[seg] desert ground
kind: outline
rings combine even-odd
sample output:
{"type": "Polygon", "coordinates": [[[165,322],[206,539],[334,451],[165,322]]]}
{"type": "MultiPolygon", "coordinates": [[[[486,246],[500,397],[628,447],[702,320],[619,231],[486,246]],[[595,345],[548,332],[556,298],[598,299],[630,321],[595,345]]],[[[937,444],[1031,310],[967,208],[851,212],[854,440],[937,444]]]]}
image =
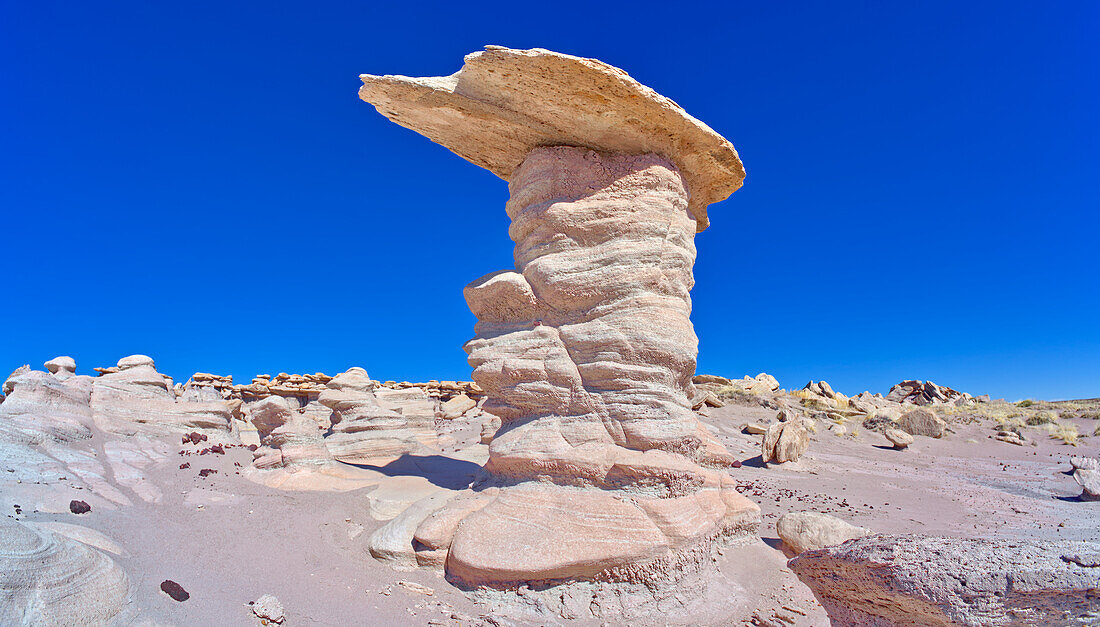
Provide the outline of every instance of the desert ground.
{"type": "MultiPolygon", "coordinates": [[[[482,441],[484,426],[493,422],[465,391],[477,390],[471,383],[373,383],[381,390],[416,390],[412,397],[431,405],[437,449],[404,454],[381,466],[335,462],[349,473],[320,474],[305,468],[296,474],[314,476],[301,490],[272,486],[247,472],[256,456],[231,429],[194,444],[178,427],[127,434],[102,430],[91,420],[87,439],[32,444],[14,434],[57,427],[60,405],[54,397],[23,398],[27,373],[9,378],[9,398],[0,408],[6,426],[0,477],[0,504],[10,520],[83,542],[110,558],[129,580],[111,621],[120,624],[261,624],[249,603],[268,593],[284,607],[285,624],[596,624],[617,618],[564,613],[537,602],[526,603],[521,589],[508,597],[459,589],[439,572],[372,557],[371,538],[413,503],[437,493],[462,490],[480,479],[488,448],[482,441]],[[176,602],[159,588],[166,579],[179,583],[191,598],[176,602]],[[446,411],[459,396],[476,404],[457,415],[446,411]],[[74,514],[68,505],[76,499],[90,504],[91,512],[74,514]],[[215,440],[223,441],[224,455],[208,451],[215,440]],[[348,490],[349,476],[362,485],[348,490]]],[[[915,436],[912,444],[899,451],[881,433],[862,427],[863,416],[842,417],[836,407],[846,403],[800,390],[766,389],[759,378],[698,384],[699,419],[741,463],[728,469],[739,491],[761,507],[760,539],[719,549],[705,575],[687,575],[661,604],[664,614],[631,619],[644,624],[829,624],[822,605],[785,564],[794,553],[777,534],[776,523],[787,512],[822,512],[876,533],[941,535],[961,538],[1100,541],[1100,502],[1083,500],[1081,486],[1071,478],[1070,457],[1098,457],[1099,401],[1013,403],[990,401],[928,405],[947,424],[942,438],[915,436]],[[807,450],[795,461],[765,464],[761,458],[763,435],[748,434],[745,425],[777,426],[777,406],[799,407],[810,427],[807,450]],[[1024,435],[1023,445],[994,439],[1007,428],[1024,435]]],[[[34,608],[5,580],[7,611],[34,608]]],[[[177,389],[214,391],[209,378],[199,375],[177,389]]],[[[305,382],[288,397],[309,399],[319,386],[305,382]]],[[[244,416],[235,432],[247,434],[251,418],[244,416]]]]}

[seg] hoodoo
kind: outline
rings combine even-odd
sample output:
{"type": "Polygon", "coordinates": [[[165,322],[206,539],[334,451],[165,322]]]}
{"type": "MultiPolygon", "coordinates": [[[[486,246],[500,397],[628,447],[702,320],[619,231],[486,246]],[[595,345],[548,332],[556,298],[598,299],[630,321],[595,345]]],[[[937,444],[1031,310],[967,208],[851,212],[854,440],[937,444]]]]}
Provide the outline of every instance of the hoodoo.
{"type": "Polygon", "coordinates": [[[690,406],[698,343],[690,318],[696,233],[708,227],[707,207],[739,189],[745,173],[732,144],[669,100],[606,63],[542,50],[515,50],[493,46],[467,56],[463,68],[453,76],[425,78],[362,75],[361,97],[394,122],[420,133],[509,182],[509,233],[515,244],[514,269],[490,274],[466,286],[465,297],[477,319],[476,337],[466,345],[474,379],[487,393],[484,409],[502,419],[485,466],[490,479],[442,507],[419,526],[414,542],[420,564],[442,566],[451,580],[465,585],[501,587],[529,583],[553,584],[574,581],[651,581],[702,560],[716,543],[756,535],[760,508],[737,492],[726,469],[734,459],[697,420],[690,406]]]}

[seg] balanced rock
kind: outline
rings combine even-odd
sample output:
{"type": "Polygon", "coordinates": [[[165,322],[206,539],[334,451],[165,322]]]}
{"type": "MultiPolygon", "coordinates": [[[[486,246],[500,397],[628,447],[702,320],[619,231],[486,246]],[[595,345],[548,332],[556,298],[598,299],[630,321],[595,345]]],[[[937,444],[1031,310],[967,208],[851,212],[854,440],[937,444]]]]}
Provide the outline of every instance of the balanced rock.
{"type": "Polygon", "coordinates": [[[1100,610],[1100,568],[1081,565],[1100,557],[1100,545],[1088,542],[1004,539],[967,539],[913,535],[892,536],[871,535],[836,546],[803,552],[788,564],[824,605],[834,626],[885,625],[1064,625],[1091,624],[1100,610]]]}
{"type": "Polygon", "coordinates": [[[111,558],[86,545],[42,528],[22,524],[6,517],[0,517],[0,625],[54,625],[107,624],[120,612],[129,595],[129,583],[125,574],[111,558]]]}
{"type": "Polygon", "coordinates": [[[940,418],[931,410],[918,407],[903,414],[896,423],[897,428],[909,434],[937,438],[943,437],[946,429],[946,422],[940,418]]]}
{"type": "Polygon", "coordinates": [[[474,380],[487,396],[483,409],[504,423],[490,443],[486,472],[504,487],[459,496],[421,523],[414,544],[431,563],[444,564],[448,577],[472,585],[510,585],[591,580],[649,579],[701,560],[716,540],[755,534],[760,508],[739,494],[723,469],[735,460],[699,422],[690,405],[698,342],[690,320],[694,234],[708,226],[707,206],[738,189],[745,174],[733,145],[670,101],[605,63],[541,50],[513,50],[494,46],[468,56],[457,75],[429,78],[363,75],[360,97],[395,122],[420,133],[507,180],[515,267],[474,281],[463,292],[477,319],[476,337],[466,345],[474,380]]]}
{"type": "Polygon", "coordinates": [[[75,374],[76,364],[74,358],[67,356],[59,356],[47,361],[44,365],[50,373],[62,377],[70,376],[75,374]]]}
{"type": "Polygon", "coordinates": [[[851,539],[866,536],[872,532],[868,529],[852,525],[838,518],[825,514],[814,512],[795,512],[786,514],[780,518],[776,525],[777,533],[786,546],[795,554],[808,550],[818,549],[839,544],[851,539]]]}
{"type": "Polygon", "coordinates": [[[884,432],[885,437],[888,439],[895,449],[905,449],[914,442],[914,437],[910,433],[894,428],[886,428],[884,432]]]}

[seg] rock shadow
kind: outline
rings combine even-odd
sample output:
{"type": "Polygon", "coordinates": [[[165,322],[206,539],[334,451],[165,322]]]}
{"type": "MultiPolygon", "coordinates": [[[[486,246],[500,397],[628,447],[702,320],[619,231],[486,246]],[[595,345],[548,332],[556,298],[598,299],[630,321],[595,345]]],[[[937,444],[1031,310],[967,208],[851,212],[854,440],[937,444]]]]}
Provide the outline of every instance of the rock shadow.
{"type": "Polygon", "coordinates": [[[465,489],[481,475],[482,467],[475,463],[439,455],[415,455],[406,453],[397,459],[382,466],[363,464],[347,464],[355,467],[377,471],[391,477],[402,476],[416,476],[423,477],[435,485],[446,489],[457,490],[465,489]]]}
{"type": "Polygon", "coordinates": [[[745,466],[757,468],[764,468],[766,467],[761,454],[757,456],[741,461],[742,466],[745,466]]]}

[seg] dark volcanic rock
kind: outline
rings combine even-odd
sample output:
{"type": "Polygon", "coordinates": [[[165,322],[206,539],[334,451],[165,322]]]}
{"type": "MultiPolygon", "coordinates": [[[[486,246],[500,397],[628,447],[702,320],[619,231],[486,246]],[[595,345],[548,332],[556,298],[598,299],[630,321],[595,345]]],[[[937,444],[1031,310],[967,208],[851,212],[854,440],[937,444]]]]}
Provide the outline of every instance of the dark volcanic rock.
{"type": "Polygon", "coordinates": [[[1087,542],[1061,541],[967,539],[913,535],[892,536],[873,535],[823,549],[804,552],[790,561],[789,566],[813,590],[836,626],[949,625],[1052,625],[1093,624],[1100,619],[1100,568],[1086,566],[1100,550],[1100,545],[1087,542]]]}
{"type": "Polygon", "coordinates": [[[171,580],[165,580],[160,585],[160,589],[176,601],[182,602],[188,600],[190,597],[189,593],[179,584],[171,580]]]}
{"type": "Polygon", "coordinates": [[[89,504],[83,501],[77,500],[72,500],[69,505],[70,511],[74,514],[82,514],[90,512],[91,508],[89,504]]]}

